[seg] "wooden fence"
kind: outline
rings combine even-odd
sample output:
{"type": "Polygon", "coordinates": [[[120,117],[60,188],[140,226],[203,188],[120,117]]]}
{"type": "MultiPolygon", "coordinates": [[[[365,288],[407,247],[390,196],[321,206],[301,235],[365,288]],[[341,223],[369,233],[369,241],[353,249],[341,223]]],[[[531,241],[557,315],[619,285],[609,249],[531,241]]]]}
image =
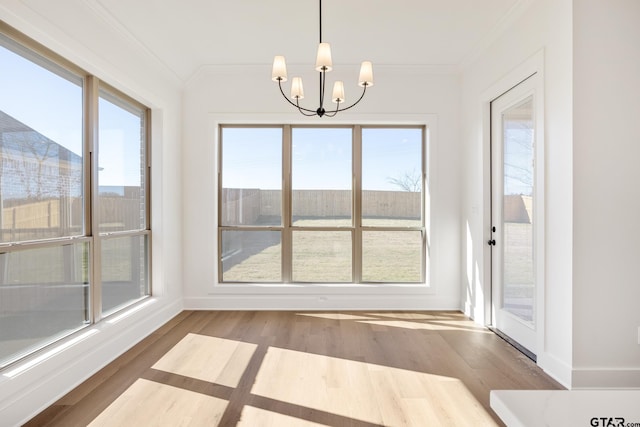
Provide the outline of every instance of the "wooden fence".
{"type": "MultiPolygon", "coordinates": [[[[83,226],[83,200],[79,198],[63,198],[35,201],[13,201],[4,205],[0,212],[0,242],[19,241],[59,237],[74,234],[82,234],[83,226]]],[[[97,213],[101,226],[100,231],[116,231],[140,229],[143,221],[144,207],[141,203],[139,192],[123,196],[100,196],[97,213]]]]}
{"type": "MultiPolygon", "coordinates": [[[[222,198],[222,225],[244,225],[264,223],[267,219],[281,216],[282,193],[278,190],[240,189],[223,189],[222,198]]],[[[338,218],[351,216],[353,203],[351,190],[293,190],[292,195],[292,216],[297,217],[316,218],[331,217],[338,218]]],[[[362,202],[363,214],[367,217],[392,218],[399,219],[412,219],[419,218],[421,213],[420,200],[420,193],[403,191],[370,191],[364,190],[362,196],[362,202]]]]}

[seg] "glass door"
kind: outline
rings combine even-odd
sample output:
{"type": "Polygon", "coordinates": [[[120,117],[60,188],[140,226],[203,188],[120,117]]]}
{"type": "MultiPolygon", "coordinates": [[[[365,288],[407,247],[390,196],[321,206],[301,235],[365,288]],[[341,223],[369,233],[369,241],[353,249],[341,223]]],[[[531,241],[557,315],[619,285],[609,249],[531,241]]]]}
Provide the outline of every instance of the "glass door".
{"type": "Polygon", "coordinates": [[[535,94],[533,85],[535,75],[491,102],[491,159],[492,181],[492,236],[488,243],[492,248],[492,317],[493,327],[534,355],[536,351],[536,288],[538,284],[536,270],[536,188],[535,146],[536,140],[535,94]]]}

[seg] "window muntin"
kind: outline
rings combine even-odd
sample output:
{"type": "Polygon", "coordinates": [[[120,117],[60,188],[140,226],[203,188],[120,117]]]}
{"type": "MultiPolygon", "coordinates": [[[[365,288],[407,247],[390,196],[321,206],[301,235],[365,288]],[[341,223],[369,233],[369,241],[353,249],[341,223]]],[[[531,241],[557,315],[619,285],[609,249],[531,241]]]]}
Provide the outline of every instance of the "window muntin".
{"type": "MultiPolygon", "coordinates": [[[[101,102],[97,94],[98,80],[0,22],[0,166],[0,369],[99,320],[103,317],[135,301],[136,296],[129,292],[127,298],[108,302],[102,311],[101,296],[108,298],[115,294],[103,286],[125,280],[136,285],[129,290],[141,295],[149,295],[149,195],[146,123],[138,122],[136,143],[139,151],[135,167],[128,167],[128,158],[123,160],[126,169],[138,175],[138,182],[124,181],[123,187],[140,187],[133,200],[137,207],[133,221],[121,220],[122,216],[99,212],[107,204],[100,200],[98,182],[90,178],[100,174],[92,171],[90,152],[96,154],[98,142],[88,130],[98,129],[98,117],[92,114],[101,102]],[[100,215],[110,223],[119,220],[123,225],[110,229],[100,227],[100,215]],[[103,245],[103,260],[95,257],[103,245]],[[89,192],[92,180],[96,186],[89,192]]],[[[131,115],[146,120],[147,109],[110,88],[102,99],[102,108],[106,99],[131,115]]],[[[130,126],[121,119],[126,114],[120,114],[120,131],[130,126]]]]}
{"type": "MultiPolygon", "coordinates": [[[[260,132],[261,127],[223,126],[220,132],[219,255],[219,281],[223,283],[424,283],[426,270],[425,221],[424,215],[425,135],[423,126],[344,126],[336,127],[280,126],[282,145],[270,158],[275,158],[283,184],[281,210],[286,221],[265,226],[263,219],[246,226],[237,225],[225,218],[226,195],[225,176],[231,169],[224,157],[232,139],[225,139],[228,129],[244,128],[246,132],[260,132]],[[258,223],[279,238],[274,244],[255,244],[250,236],[259,231],[258,223]],[[397,186],[406,170],[419,177],[412,187],[397,186]],[[257,270],[264,268],[264,259],[269,259],[270,273],[264,281],[249,266],[257,270]],[[387,243],[393,243],[386,252],[387,243]]],[[[257,188],[252,197],[261,198],[263,192],[257,188]]],[[[272,167],[266,157],[262,169],[272,167]]]]}

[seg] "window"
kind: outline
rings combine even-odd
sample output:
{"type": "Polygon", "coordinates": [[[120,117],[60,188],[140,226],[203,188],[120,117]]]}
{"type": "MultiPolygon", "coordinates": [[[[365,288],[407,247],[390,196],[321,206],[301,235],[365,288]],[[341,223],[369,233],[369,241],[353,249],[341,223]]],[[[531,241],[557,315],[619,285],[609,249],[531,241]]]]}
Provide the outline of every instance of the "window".
{"type": "Polygon", "coordinates": [[[424,156],[422,128],[364,128],[362,134],[362,280],[366,282],[419,282],[423,276],[423,255],[421,249],[423,245],[423,191],[424,177],[423,160],[424,156]]]}
{"type": "Polygon", "coordinates": [[[351,128],[318,128],[292,127],[291,161],[291,282],[330,282],[344,283],[353,281],[353,202],[353,132],[351,128]]]}
{"type": "Polygon", "coordinates": [[[224,270],[223,281],[282,282],[281,256],[282,234],[282,173],[283,133],[281,128],[256,128],[251,130],[229,127],[224,130],[225,143],[221,148],[221,180],[219,224],[223,226],[220,233],[221,251],[221,262],[224,270]],[[234,267],[240,263],[244,266],[240,269],[234,267]]]}
{"type": "Polygon", "coordinates": [[[220,127],[219,186],[219,281],[227,283],[424,283],[426,266],[424,230],[425,132],[422,126],[395,126],[375,127],[353,126],[325,127],[293,126],[237,126],[225,125],[220,127]]]}
{"type": "Polygon", "coordinates": [[[0,193],[0,368],[52,343],[149,294],[148,262],[149,250],[147,136],[147,109],[2,24],[0,28],[0,193]],[[94,141],[88,129],[98,129],[98,137],[94,141]],[[100,153],[92,165],[92,154],[100,153]]]}
{"type": "Polygon", "coordinates": [[[149,294],[148,261],[148,216],[146,182],[147,169],[146,158],[146,109],[118,95],[113,91],[103,87],[99,90],[98,119],[99,128],[98,145],[98,181],[97,204],[98,231],[100,247],[102,314],[107,315],[121,307],[149,294]]]}
{"type": "Polygon", "coordinates": [[[0,147],[2,159],[0,163],[0,185],[2,228],[0,235],[0,243],[80,236],[84,235],[83,188],[84,153],[83,146],[83,78],[41,58],[36,62],[30,59],[35,55],[5,38],[0,38],[0,94],[0,147]]]}

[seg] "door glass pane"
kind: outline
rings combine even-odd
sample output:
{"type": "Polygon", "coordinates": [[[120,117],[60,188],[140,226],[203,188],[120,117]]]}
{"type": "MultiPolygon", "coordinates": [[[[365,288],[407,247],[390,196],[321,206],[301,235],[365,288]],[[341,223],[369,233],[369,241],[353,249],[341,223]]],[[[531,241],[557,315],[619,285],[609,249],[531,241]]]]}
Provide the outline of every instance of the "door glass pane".
{"type": "Polygon", "coordinates": [[[102,238],[101,243],[102,257],[102,305],[103,317],[149,294],[149,277],[147,252],[148,246],[148,235],[143,235],[102,238]]]}
{"type": "Polygon", "coordinates": [[[228,226],[248,225],[255,226],[281,225],[282,187],[282,128],[242,128],[224,127],[222,131],[222,164],[221,225],[228,226]]]}
{"type": "Polygon", "coordinates": [[[504,179],[503,184],[503,228],[504,232],[503,251],[503,308],[525,321],[533,323],[534,301],[533,225],[534,153],[534,139],[533,100],[531,96],[523,102],[508,109],[502,114],[504,179]]]}
{"type": "Polygon", "coordinates": [[[17,358],[27,354],[73,332],[89,323],[89,243],[75,243],[63,245],[15,251],[8,253],[0,253],[0,367],[17,358]]]}
{"type": "Polygon", "coordinates": [[[0,242],[24,241],[83,235],[83,145],[82,141],[83,111],[82,79],[69,73],[0,37],[0,133],[0,242]]]}
{"type": "Polygon", "coordinates": [[[225,230],[222,233],[222,265],[223,271],[222,278],[224,282],[280,282],[282,278],[281,231],[247,231],[225,230]]]}
{"type": "Polygon", "coordinates": [[[292,223],[296,226],[352,226],[352,130],[348,128],[293,128],[292,133],[292,223]]]}
{"type": "Polygon", "coordinates": [[[335,283],[352,281],[352,231],[313,231],[301,230],[293,232],[292,240],[293,252],[292,266],[293,270],[293,282],[335,283]]]}
{"type": "Polygon", "coordinates": [[[146,228],[145,201],[146,154],[145,149],[145,112],[106,92],[101,90],[99,101],[99,157],[98,172],[99,200],[98,207],[99,229],[100,233],[119,231],[140,230],[146,228]]]}
{"type": "Polygon", "coordinates": [[[393,227],[422,226],[422,211],[421,207],[423,167],[422,160],[422,129],[388,128],[384,129],[374,128],[365,128],[362,132],[362,222],[363,226],[388,226],[393,227]]]}
{"type": "Polygon", "coordinates": [[[362,230],[362,281],[369,282],[416,283],[422,281],[422,231],[378,231],[362,230]]]}

